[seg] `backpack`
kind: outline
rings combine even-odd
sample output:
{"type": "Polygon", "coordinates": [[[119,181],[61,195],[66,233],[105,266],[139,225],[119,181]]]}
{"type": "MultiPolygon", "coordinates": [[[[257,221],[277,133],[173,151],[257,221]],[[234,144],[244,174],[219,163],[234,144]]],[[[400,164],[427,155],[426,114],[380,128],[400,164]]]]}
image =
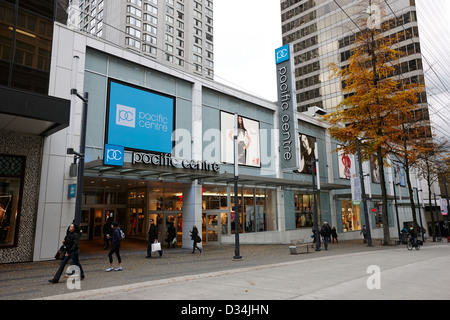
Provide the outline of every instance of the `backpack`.
{"type": "Polygon", "coordinates": [[[125,239],[125,233],[120,229],[119,228],[120,240],[123,241],[121,240],[125,239]]]}

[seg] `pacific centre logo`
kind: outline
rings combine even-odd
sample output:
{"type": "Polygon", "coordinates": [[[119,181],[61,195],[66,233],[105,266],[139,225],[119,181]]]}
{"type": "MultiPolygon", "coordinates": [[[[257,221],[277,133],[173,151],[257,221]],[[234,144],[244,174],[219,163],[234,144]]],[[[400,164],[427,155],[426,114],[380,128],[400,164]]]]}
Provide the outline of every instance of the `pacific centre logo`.
{"type": "Polygon", "coordinates": [[[135,108],[117,104],[116,111],[116,124],[119,125],[128,127],[135,128],[136,120],[136,110],[135,108]]]}
{"type": "Polygon", "coordinates": [[[287,44],[282,47],[278,48],[275,52],[276,64],[286,61],[290,59],[289,54],[289,44],[287,44]]]}
{"type": "Polygon", "coordinates": [[[138,125],[138,127],[157,131],[165,132],[169,132],[169,119],[165,116],[159,113],[137,112],[135,108],[118,104],[117,103],[116,110],[116,125],[118,125],[132,128],[136,128],[136,122],[138,125]]]}

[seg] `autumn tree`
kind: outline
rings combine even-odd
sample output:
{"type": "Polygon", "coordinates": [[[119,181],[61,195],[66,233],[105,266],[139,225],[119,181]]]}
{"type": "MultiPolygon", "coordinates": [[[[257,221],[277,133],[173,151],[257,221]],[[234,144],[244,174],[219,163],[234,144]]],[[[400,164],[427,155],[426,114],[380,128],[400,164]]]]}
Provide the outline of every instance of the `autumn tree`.
{"type": "Polygon", "coordinates": [[[382,198],[382,209],[384,240],[385,245],[389,244],[390,240],[385,171],[390,144],[407,116],[416,108],[419,93],[423,90],[423,86],[416,84],[402,84],[394,77],[396,70],[395,63],[402,53],[392,48],[397,39],[383,36],[383,30],[374,28],[361,29],[358,33],[347,65],[341,66],[335,64],[329,65],[334,75],[342,80],[345,99],[330,113],[323,117],[332,125],[329,129],[330,135],[337,140],[343,142],[343,151],[348,154],[356,154],[356,138],[360,138],[363,142],[361,146],[362,161],[366,161],[375,154],[378,161],[382,198]]]}
{"type": "Polygon", "coordinates": [[[431,220],[433,228],[432,233],[433,241],[436,241],[436,233],[434,228],[435,224],[434,216],[434,212],[432,212],[432,192],[431,188],[434,183],[438,181],[439,177],[447,172],[448,166],[445,160],[448,157],[449,145],[447,140],[443,139],[441,141],[435,140],[426,143],[426,146],[422,147],[422,151],[419,155],[417,165],[416,165],[419,177],[421,177],[427,184],[427,188],[429,203],[428,203],[430,210],[431,220]]]}
{"type": "Polygon", "coordinates": [[[409,201],[413,219],[413,224],[416,229],[418,225],[411,177],[411,175],[417,167],[424,163],[420,161],[431,155],[435,151],[431,133],[428,126],[423,122],[422,109],[416,109],[411,112],[401,115],[404,122],[390,133],[392,134],[388,142],[388,148],[394,161],[401,163],[405,172],[406,181],[406,185],[408,189],[409,201]]]}

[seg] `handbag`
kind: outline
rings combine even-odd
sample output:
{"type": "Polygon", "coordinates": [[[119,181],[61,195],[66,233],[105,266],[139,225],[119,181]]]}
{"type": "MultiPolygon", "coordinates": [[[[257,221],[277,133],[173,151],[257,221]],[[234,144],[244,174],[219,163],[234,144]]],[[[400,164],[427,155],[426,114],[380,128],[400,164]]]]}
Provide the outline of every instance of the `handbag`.
{"type": "Polygon", "coordinates": [[[65,251],[59,250],[58,250],[55,256],[55,259],[60,260],[62,260],[65,256],[65,251]]]}
{"type": "Polygon", "coordinates": [[[157,242],[153,242],[151,246],[152,252],[159,251],[161,251],[161,243],[157,242]]]}

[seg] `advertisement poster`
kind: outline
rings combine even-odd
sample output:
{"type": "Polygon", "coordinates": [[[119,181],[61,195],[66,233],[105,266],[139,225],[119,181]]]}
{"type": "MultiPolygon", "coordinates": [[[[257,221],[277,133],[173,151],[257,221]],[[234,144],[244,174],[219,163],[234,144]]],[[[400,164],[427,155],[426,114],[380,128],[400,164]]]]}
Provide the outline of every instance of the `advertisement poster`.
{"type": "MultiPolygon", "coordinates": [[[[260,126],[258,121],[252,120],[238,115],[238,164],[257,167],[260,167],[260,126]]],[[[224,163],[234,164],[234,114],[221,111],[220,115],[221,129],[221,161],[224,163]]]]}
{"type": "Polygon", "coordinates": [[[352,161],[352,157],[349,155],[344,153],[343,150],[339,149],[338,151],[339,171],[339,178],[348,179],[352,178],[351,177],[351,172],[353,164],[352,161]]]}
{"type": "Polygon", "coordinates": [[[315,137],[308,136],[303,134],[299,134],[300,155],[299,164],[299,168],[298,173],[312,174],[312,158],[315,154],[315,144],[316,140],[315,137]]]}

